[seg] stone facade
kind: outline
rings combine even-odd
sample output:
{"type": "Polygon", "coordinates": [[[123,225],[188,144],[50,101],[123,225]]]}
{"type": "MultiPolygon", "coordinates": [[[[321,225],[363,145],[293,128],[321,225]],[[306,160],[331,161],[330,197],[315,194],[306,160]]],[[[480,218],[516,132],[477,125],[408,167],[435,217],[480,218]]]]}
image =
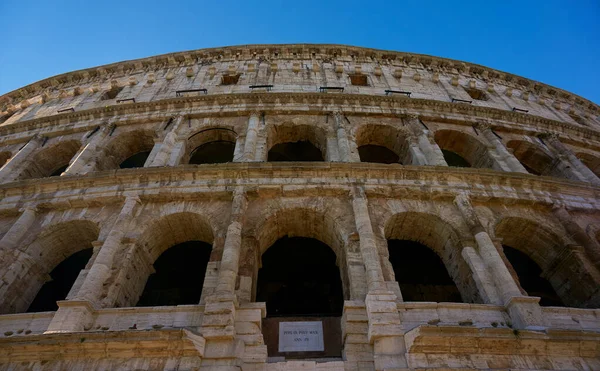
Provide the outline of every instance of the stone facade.
{"type": "Polygon", "coordinates": [[[52,77],[0,97],[0,264],[0,370],[118,370],[140,369],[235,371],[497,369],[542,370],[600,370],[600,122],[598,105],[557,88],[477,65],[428,56],[333,45],[257,45],[190,51],[113,64],[52,77]],[[338,318],[340,351],[335,357],[269,355],[263,326],[270,317],[265,302],[257,301],[257,284],[263,253],[284,236],[314,238],[333,250],[343,289],[343,309],[338,318]],[[160,256],[175,245],[197,240],[212,246],[203,279],[195,286],[203,288],[197,304],[136,307],[160,256]],[[409,301],[392,262],[390,241],[414,241],[432,250],[444,265],[462,302],[409,301]],[[91,256],[55,311],[32,312],[30,307],[56,267],[69,257],[89,247],[91,256]],[[563,306],[540,305],[540,298],[525,290],[526,283],[505,245],[531,258],[563,306]],[[307,142],[317,149],[324,162],[268,162],[277,145],[307,142]],[[189,164],[200,147],[213,143],[232,143],[232,158],[225,163],[189,164]],[[366,147],[390,150],[397,159],[391,164],[361,162],[366,147]],[[145,154],[139,167],[119,169],[136,154],[145,154]],[[451,167],[449,153],[459,156],[471,167],[451,167]]]}

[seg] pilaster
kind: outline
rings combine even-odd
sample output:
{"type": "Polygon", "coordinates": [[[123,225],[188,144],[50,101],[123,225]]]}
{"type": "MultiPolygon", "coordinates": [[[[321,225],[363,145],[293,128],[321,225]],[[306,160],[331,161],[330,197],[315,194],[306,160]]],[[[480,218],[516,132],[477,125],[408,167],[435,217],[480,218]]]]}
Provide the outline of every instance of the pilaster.
{"type": "Polygon", "coordinates": [[[479,122],[477,128],[485,139],[492,145],[491,155],[497,162],[500,170],[528,174],[527,170],[524,167],[512,153],[510,153],[503,143],[494,133],[489,124],[479,122]]]}
{"type": "Polygon", "coordinates": [[[83,148],[74,158],[63,174],[66,175],[79,175],[87,173],[94,170],[95,164],[95,157],[98,153],[98,148],[101,147],[104,140],[108,137],[109,133],[113,131],[115,127],[115,123],[108,123],[101,128],[97,134],[89,133],[85,136],[92,136],[88,142],[83,148]]]}
{"type": "Polygon", "coordinates": [[[179,142],[177,135],[177,131],[179,127],[184,120],[184,115],[178,115],[172,120],[174,121],[169,131],[161,142],[156,143],[148,159],[151,167],[172,166],[178,165],[178,159],[180,160],[183,154],[180,147],[182,147],[179,142]],[[175,149],[179,149],[179,151],[175,151],[175,149]]]}
{"type": "Polygon", "coordinates": [[[442,166],[448,166],[441,151],[441,150],[435,141],[431,132],[421,124],[419,117],[411,114],[405,117],[404,120],[415,137],[419,147],[427,162],[427,165],[442,166]]]}
{"type": "Polygon", "coordinates": [[[16,154],[5,164],[0,169],[0,182],[7,182],[16,180],[23,170],[33,161],[32,154],[41,146],[44,141],[44,137],[36,134],[21,148],[17,154],[16,154]]]}
{"type": "Polygon", "coordinates": [[[246,161],[255,161],[256,155],[256,150],[258,138],[258,134],[260,129],[260,117],[261,113],[258,111],[253,111],[250,115],[248,121],[246,136],[244,145],[243,158],[246,161]]]}
{"type": "Polygon", "coordinates": [[[586,165],[582,163],[580,159],[576,157],[574,153],[560,141],[558,135],[553,133],[551,134],[547,133],[540,135],[548,147],[562,163],[566,163],[562,167],[567,174],[571,175],[570,178],[574,178],[584,182],[591,183],[595,185],[600,185],[600,180],[586,165]]]}
{"type": "Polygon", "coordinates": [[[522,329],[539,329],[544,326],[544,322],[539,304],[539,298],[529,297],[523,297],[519,288],[502,259],[492,240],[479,219],[468,197],[465,193],[460,193],[455,199],[455,204],[461,213],[465,222],[468,226],[475,238],[482,260],[491,273],[496,288],[501,300],[507,308],[517,328],[522,329]]]}

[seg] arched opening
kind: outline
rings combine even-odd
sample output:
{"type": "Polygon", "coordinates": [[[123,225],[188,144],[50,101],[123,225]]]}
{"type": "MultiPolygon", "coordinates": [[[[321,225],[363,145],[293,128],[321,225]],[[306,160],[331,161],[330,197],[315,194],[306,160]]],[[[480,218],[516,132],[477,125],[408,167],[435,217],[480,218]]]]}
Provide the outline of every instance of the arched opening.
{"type": "Polygon", "coordinates": [[[123,169],[130,168],[137,168],[144,167],[144,165],[148,158],[150,154],[150,151],[144,151],[135,154],[131,156],[122,162],[120,163],[119,168],[123,169]]]}
{"type": "Polygon", "coordinates": [[[81,145],[79,141],[73,140],[69,140],[59,142],[47,148],[43,148],[34,154],[33,158],[30,164],[20,175],[17,179],[22,179],[39,178],[53,176],[59,176],[68,166],[70,161],[80,148],[81,145]]]}
{"type": "Polygon", "coordinates": [[[511,149],[514,155],[529,173],[536,175],[550,175],[554,164],[554,158],[546,151],[541,149],[540,146],[534,144],[526,141],[515,140],[507,142],[507,148],[511,149]]]}
{"type": "Polygon", "coordinates": [[[454,228],[435,215],[416,212],[404,212],[392,216],[386,224],[384,231],[388,244],[388,260],[391,265],[394,276],[400,287],[404,301],[416,300],[478,303],[482,301],[471,271],[461,255],[461,247],[458,235],[454,228]],[[406,298],[402,286],[408,290],[406,298]]]}
{"type": "Polygon", "coordinates": [[[189,149],[187,157],[189,164],[207,164],[232,162],[233,160],[236,143],[237,135],[232,129],[224,128],[204,129],[188,138],[187,147],[189,149]]]}
{"type": "Polygon", "coordinates": [[[449,167],[471,167],[471,165],[468,161],[458,154],[452,151],[441,149],[444,158],[449,167]]]}
{"type": "Polygon", "coordinates": [[[486,145],[473,135],[457,130],[449,130],[443,129],[435,132],[434,139],[442,151],[444,158],[450,167],[458,167],[493,168],[493,160],[489,154],[486,145]]]}
{"type": "Polygon", "coordinates": [[[159,306],[195,304],[199,303],[206,271],[212,248],[210,244],[200,241],[190,241],[175,245],[161,254],[154,264],[154,272],[149,277],[143,292],[136,306],[159,306]]]}
{"type": "Polygon", "coordinates": [[[262,331],[269,356],[287,357],[294,354],[279,352],[279,332],[282,326],[286,326],[291,322],[306,321],[323,327],[316,331],[322,331],[324,347],[320,350],[300,353],[297,357],[340,357],[342,352],[341,319],[344,298],[348,298],[348,268],[345,263],[345,254],[344,241],[341,236],[348,232],[340,229],[347,222],[346,215],[330,215],[309,208],[283,208],[273,213],[258,225],[251,229],[259,232],[251,239],[256,241],[257,254],[256,265],[262,264],[261,270],[256,269],[256,301],[266,301],[267,317],[263,321],[262,331]]]}
{"type": "Polygon", "coordinates": [[[359,127],[355,135],[355,139],[358,149],[361,162],[369,162],[390,164],[392,163],[411,164],[412,162],[409,151],[409,146],[405,133],[390,125],[384,125],[368,124],[359,127]]]}
{"type": "Polygon", "coordinates": [[[215,141],[204,144],[198,147],[192,152],[189,163],[192,164],[201,164],[224,163],[233,161],[233,157],[236,143],[228,141],[215,141]]]}
{"type": "Polygon", "coordinates": [[[596,176],[600,178],[600,158],[588,153],[580,152],[582,153],[577,153],[576,156],[577,157],[582,161],[584,165],[588,167],[596,176]]]}
{"type": "Polygon", "coordinates": [[[530,296],[540,297],[540,305],[545,306],[565,306],[554,290],[552,286],[546,279],[542,277],[542,269],[528,256],[522,252],[509,246],[503,245],[503,252],[517,274],[521,286],[526,292],[530,296]]]}
{"type": "Polygon", "coordinates": [[[301,161],[324,161],[326,148],[323,130],[319,128],[307,125],[290,125],[284,124],[270,127],[267,144],[269,149],[267,157],[267,161],[271,162],[288,161],[294,162],[301,161]]]}
{"type": "Polygon", "coordinates": [[[148,224],[138,239],[133,258],[129,260],[122,270],[131,272],[130,279],[122,282],[120,291],[114,299],[114,303],[106,304],[117,307],[140,306],[156,306],[194,304],[199,304],[207,284],[205,280],[213,247],[214,236],[212,227],[208,220],[201,215],[193,212],[183,211],[166,215],[148,224]]]}
{"type": "Polygon", "coordinates": [[[404,301],[449,302],[462,302],[461,296],[459,291],[449,274],[443,262],[437,254],[425,245],[417,242],[405,240],[394,240],[388,240],[389,259],[393,268],[396,280],[398,282],[404,301]]]}
{"type": "Polygon", "coordinates": [[[310,161],[324,161],[323,157],[319,149],[310,142],[308,141],[300,141],[296,142],[289,142],[276,144],[269,150],[267,162],[280,162],[287,161],[291,162],[310,161]]]}
{"type": "MultiPolygon", "coordinates": [[[[65,299],[70,291],[77,292],[78,288],[74,286],[77,280],[80,271],[85,268],[91,256],[93,247],[92,242],[98,240],[99,228],[95,223],[85,220],[76,220],[50,225],[24,245],[22,254],[16,255],[16,260],[10,268],[10,274],[6,274],[1,278],[4,282],[5,293],[0,297],[0,313],[9,313],[32,312],[42,310],[56,310],[56,301],[65,299]]],[[[7,273],[0,271],[0,275],[7,273]]]]}
{"type": "Polygon", "coordinates": [[[381,163],[386,164],[399,163],[399,156],[395,153],[386,147],[377,145],[373,145],[369,144],[358,147],[359,156],[361,161],[362,162],[381,163]]]}
{"type": "Polygon", "coordinates": [[[280,239],[267,250],[262,257],[262,267],[258,272],[257,295],[257,301],[266,303],[268,316],[272,317],[283,316],[341,316],[343,304],[343,295],[339,269],[336,265],[336,256],[329,246],[318,240],[312,238],[294,237],[285,237],[280,239]]]}
{"type": "Polygon", "coordinates": [[[64,300],[67,296],[82,269],[84,269],[92,255],[93,249],[89,248],[76,252],[55,267],[50,274],[51,280],[45,283],[37,294],[26,312],[35,312],[54,311],[58,309],[57,301],[64,300]]]}
{"type": "Polygon", "coordinates": [[[134,130],[119,134],[107,144],[103,151],[103,156],[98,156],[96,164],[97,170],[108,170],[122,168],[128,168],[143,167],[155,144],[153,131],[148,130],[134,130]]]}
{"type": "Polygon", "coordinates": [[[598,274],[594,267],[589,264],[585,264],[577,253],[571,253],[568,244],[560,235],[562,228],[552,224],[543,225],[535,221],[521,217],[505,217],[495,226],[495,237],[502,239],[505,255],[508,260],[507,267],[514,272],[515,279],[521,286],[526,295],[542,295],[544,305],[554,305],[563,304],[570,307],[583,307],[587,308],[600,306],[598,274]],[[547,281],[553,290],[547,287],[542,281],[547,281]]]}

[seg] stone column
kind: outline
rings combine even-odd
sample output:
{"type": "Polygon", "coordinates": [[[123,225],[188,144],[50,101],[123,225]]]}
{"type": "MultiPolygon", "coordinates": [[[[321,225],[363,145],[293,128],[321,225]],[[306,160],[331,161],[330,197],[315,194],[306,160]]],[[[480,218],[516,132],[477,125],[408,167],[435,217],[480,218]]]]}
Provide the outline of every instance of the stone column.
{"type": "Polygon", "coordinates": [[[92,135],[89,141],[77,155],[63,174],[66,175],[76,175],[85,174],[93,170],[95,163],[94,158],[98,152],[98,146],[102,147],[102,144],[105,139],[115,127],[115,123],[108,123],[101,128],[99,132],[92,135]]]}
{"type": "Polygon", "coordinates": [[[417,139],[418,146],[425,157],[427,161],[427,165],[442,166],[448,166],[440,149],[433,137],[432,133],[421,124],[417,115],[408,115],[404,120],[408,125],[409,128],[417,139]]]}
{"type": "Polygon", "coordinates": [[[73,300],[58,302],[59,308],[45,333],[64,332],[76,332],[83,331],[93,320],[94,310],[99,308],[105,292],[110,287],[105,287],[105,284],[112,274],[112,268],[119,263],[114,261],[116,255],[121,247],[121,242],[135,213],[135,209],[140,202],[138,196],[128,196],[111,230],[105,240],[79,291],[73,300]]]}
{"type": "Polygon", "coordinates": [[[504,303],[498,292],[488,268],[474,247],[472,247],[470,243],[466,243],[461,251],[461,255],[468,265],[473,274],[473,278],[475,282],[479,292],[483,299],[485,304],[503,305],[504,303]]]}
{"type": "Polygon", "coordinates": [[[177,132],[180,125],[184,120],[184,116],[179,115],[172,119],[174,120],[169,131],[166,135],[161,143],[156,143],[153,152],[157,151],[155,155],[151,153],[148,160],[151,167],[174,166],[178,164],[171,164],[176,160],[172,156],[178,157],[177,154],[174,154],[174,150],[178,143],[177,132]]]}
{"type": "Polygon", "coordinates": [[[385,282],[380,262],[379,254],[377,249],[375,236],[372,227],[368,210],[368,202],[364,190],[361,186],[355,186],[352,191],[352,203],[355,219],[356,228],[359,235],[359,244],[361,253],[365,267],[367,280],[368,292],[385,290],[385,282]]]}
{"type": "Polygon", "coordinates": [[[582,246],[591,262],[593,264],[600,269],[600,244],[594,239],[589,237],[588,235],[582,227],[574,221],[572,217],[564,206],[556,203],[553,207],[553,213],[576,243],[582,246]]]}
{"type": "Polygon", "coordinates": [[[528,172],[515,156],[507,150],[503,143],[493,132],[489,124],[483,123],[478,123],[477,126],[482,135],[493,147],[493,157],[500,162],[501,170],[528,174],[528,172]]]}
{"type": "Polygon", "coordinates": [[[10,312],[16,310],[15,301],[10,302],[6,301],[13,295],[6,294],[23,270],[23,264],[27,264],[27,266],[33,266],[35,264],[30,257],[19,249],[19,244],[23,238],[35,221],[36,215],[36,208],[27,206],[22,209],[19,217],[0,241],[0,306],[3,312],[10,312]]]}
{"type": "Polygon", "coordinates": [[[418,140],[417,136],[410,134],[407,139],[409,143],[409,149],[411,156],[412,161],[412,165],[421,166],[428,164],[427,159],[421,150],[418,140]]]}
{"type": "Polygon", "coordinates": [[[26,206],[20,210],[21,214],[19,217],[0,241],[0,256],[10,252],[16,248],[23,237],[29,230],[29,229],[35,220],[36,216],[36,208],[31,206],[26,206]]]}
{"type": "Polygon", "coordinates": [[[379,254],[377,250],[375,237],[372,227],[368,210],[368,201],[362,186],[355,186],[352,190],[352,203],[356,226],[360,241],[359,246],[366,272],[368,291],[365,301],[368,321],[368,340],[373,346],[375,365],[375,370],[400,369],[408,367],[405,355],[404,331],[402,329],[396,301],[398,297],[387,289],[383,276],[379,254]]]}
{"type": "Polygon", "coordinates": [[[333,114],[336,130],[338,151],[340,162],[360,162],[360,158],[356,158],[356,154],[352,152],[349,141],[347,132],[345,128],[344,119],[342,113],[336,110],[333,114]]]}
{"type": "Polygon", "coordinates": [[[242,187],[235,189],[233,196],[230,223],[227,230],[219,272],[218,281],[215,291],[215,295],[219,295],[230,296],[234,293],[239,266],[239,262],[241,250],[241,243],[242,239],[241,235],[243,218],[247,207],[247,201],[245,191],[242,187]]]}
{"type": "Polygon", "coordinates": [[[36,134],[30,139],[28,143],[17,152],[0,170],[0,182],[5,182],[14,181],[19,176],[23,169],[29,165],[32,160],[32,155],[42,144],[45,138],[36,134]]]}
{"type": "Polygon", "coordinates": [[[242,223],[247,205],[246,195],[243,187],[239,187],[234,191],[232,204],[230,224],[227,230],[219,272],[217,283],[214,293],[207,298],[206,303],[202,326],[202,330],[203,336],[207,339],[228,339],[230,342],[235,336],[235,330],[234,326],[236,309],[238,305],[237,299],[235,295],[235,289],[239,265],[241,250],[241,237],[242,223]]]}
{"type": "Polygon", "coordinates": [[[562,167],[566,173],[570,173],[570,178],[574,178],[584,182],[588,182],[596,185],[600,185],[600,179],[584,164],[575,155],[575,154],[560,141],[557,134],[547,134],[538,135],[547,145],[549,149],[553,152],[560,162],[564,163],[562,167]]]}
{"type": "Polygon", "coordinates": [[[472,206],[468,197],[465,193],[461,193],[455,198],[454,202],[461,213],[465,222],[474,236],[478,247],[480,255],[487,268],[490,271],[499,294],[511,317],[516,327],[522,329],[540,329],[544,327],[544,323],[541,310],[538,303],[541,298],[531,297],[523,297],[519,288],[502,259],[492,240],[480,221],[475,211],[472,206]]]}
{"type": "Polygon", "coordinates": [[[244,154],[243,159],[246,161],[254,161],[256,157],[256,146],[258,138],[258,133],[260,125],[260,111],[253,111],[250,115],[248,121],[247,131],[244,146],[244,154]]]}

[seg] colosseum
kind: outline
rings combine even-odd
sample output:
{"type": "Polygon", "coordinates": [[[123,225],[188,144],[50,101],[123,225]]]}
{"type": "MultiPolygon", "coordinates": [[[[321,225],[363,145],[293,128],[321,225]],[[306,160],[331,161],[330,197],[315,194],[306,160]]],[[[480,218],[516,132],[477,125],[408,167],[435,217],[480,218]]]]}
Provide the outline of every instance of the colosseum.
{"type": "Polygon", "coordinates": [[[298,44],[235,46],[167,54],[66,73],[24,87],[0,96],[0,370],[380,371],[385,370],[600,370],[600,106],[567,91],[483,66],[431,56],[347,46],[298,44]]]}

